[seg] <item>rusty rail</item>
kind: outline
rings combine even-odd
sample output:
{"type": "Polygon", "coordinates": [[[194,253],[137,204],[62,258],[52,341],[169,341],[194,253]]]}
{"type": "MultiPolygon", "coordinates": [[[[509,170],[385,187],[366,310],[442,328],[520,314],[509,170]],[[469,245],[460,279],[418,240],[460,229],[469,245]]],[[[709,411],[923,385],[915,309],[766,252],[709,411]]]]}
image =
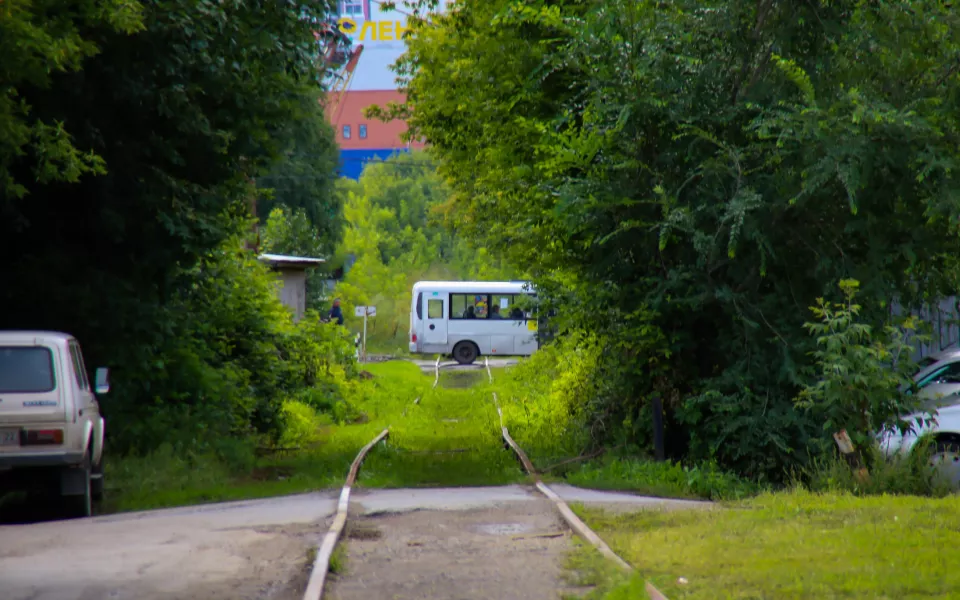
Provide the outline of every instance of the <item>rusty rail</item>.
{"type": "Polygon", "coordinates": [[[325,581],[333,551],[346,523],[349,506],[349,497],[351,488],[357,476],[360,467],[367,453],[378,443],[389,435],[389,426],[361,449],[352,464],[338,502],[337,512],[331,527],[320,546],[314,562],[304,595],[302,600],[318,600],[322,598],[325,581]]]}
{"type": "MultiPolygon", "coordinates": [[[[512,449],[519,458],[527,474],[534,479],[536,488],[552,502],[568,525],[582,538],[590,542],[599,552],[612,561],[625,571],[633,572],[633,567],[616,554],[600,537],[583,522],[555,492],[546,485],[524,451],[513,439],[504,423],[503,415],[496,392],[492,392],[495,406],[497,410],[503,439],[512,449]]],[[[668,599],[647,580],[645,588],[650,600],[666,600],[668,599]]],[[[490,383],[494,382],[488,359],[485,358],[485,365],[490,383]]]]}

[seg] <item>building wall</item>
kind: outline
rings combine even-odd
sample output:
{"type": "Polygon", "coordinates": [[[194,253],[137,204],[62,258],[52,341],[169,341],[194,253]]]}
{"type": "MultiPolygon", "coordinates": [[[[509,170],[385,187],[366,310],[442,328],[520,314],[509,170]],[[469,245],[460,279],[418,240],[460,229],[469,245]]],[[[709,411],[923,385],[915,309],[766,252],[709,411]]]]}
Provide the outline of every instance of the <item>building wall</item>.
{"type": "Polygon", "coordinates": [[[366,149],[355,150],[342,149],[340,153],[340,168],[339,172],[340,176],[357,180],[368,163],[373,160],[385,160],[391,156],[403,152],[409,152],[409,150],[403,148],[397,149],[394,148],[366,149]]]}
{"type": "MultiPolygon", "coordinates": [[[[353,77],[338,106],[332,106],[336,99],[328,96],[325,100],[328,118],[334,127],[337,141],[341,148],[340,175],[357,179],[368,162],[376,158],[384,159],[397,152],[404,152],[424,147],[420,140],[408,144],[401,141],[399,136],[407,129],[403,120],[386,123],[363,118],[363,109],[371,105],[385,105],[389,102],[405,102],[405,95],[397,90],[396,75],[390,68],[405,50],[406,44],[397,34],[397,29],[406,27],[406,13],[397,10],[383,11],[379,2],[368,0],[337,0],[340,29],[350,38],[354,46],[363,46],[353,77]]],[[[442,0],[439,11],[445,10],[448,0],[442,0]]]]}
{"type": "MultiPolygon", "coordinates": [[[[338,0],[338,17],[351,19],[356,26],[354,31],[350,32],[340,28],[351,40],[354,45],[362,44],[364,47],[350,89],[355,91],[394,90],[397,86],[395,81],[396,75],[389,68],[405,50],[406,43],[396,35],[395,31],[398,23],[405,28],[407,19],[406,11],[400,2],[396,3],[401,10],[382,10],[380,2],[369,0],[338,0]]],[[[444,11],[447,5],[447,0],[442,0],[438,10],[444,11]]]]}
{"type": "Polygon", "coordinates": [[[364,109],[372,105],[384,106],[390,102],[402,103],[405,99],[404,93],[394,90],[372,90],[368,91],[346,91],[338,107],[334,105],[334,99],[328,97],[326,103],[328,119],[334,127],[336,140],[341,149],[340,175],[357,179],[368,162],[376,158],[383,160],[393,154],[423,147],[423,143],[419,141],[408,143],[402,141],[401,136],[406,130],[406,124],[399,120],[385,122],[364,118],[363,113],[364,109]]]}
{"type": "MultiPolygon", "coordinates": [[[[384,106],[389,103],[403,103],[406,97],[402,92],[395,90],[346,91],[338,106],[334,106],[336,100],[328,95],[326,102],[327,117],[335,129],[337,143],[345,150],[371,150],[387,148],[407,148],[408,144],[401,141],[400,137],[407,129],[406,123],[401,120],[385,122],[364,117],[362,112],[368,107],[374,105],[384,106]]],[[[414,141],[409,146],[415,148],[424,146],[418,141],[414,141]]]]}
{"type": "Polygon", "coordinates": [[[299,321],[304,316],[305,310],[306,284],[306,273],[301,269],[278,269],[277,274],[279,285],[278,292],[281,302],[293,312],[295,321],[299,321]]]}

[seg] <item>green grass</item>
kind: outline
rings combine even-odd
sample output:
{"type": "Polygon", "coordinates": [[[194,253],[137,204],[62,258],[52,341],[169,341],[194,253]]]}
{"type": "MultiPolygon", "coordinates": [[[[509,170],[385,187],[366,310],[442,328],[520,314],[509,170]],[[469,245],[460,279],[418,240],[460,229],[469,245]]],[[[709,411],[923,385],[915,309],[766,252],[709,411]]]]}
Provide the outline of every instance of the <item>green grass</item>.
{"type": "Polygon", "coordinates": [[[704,464],[693,466],[684,466],[669,461],[659,462],[653,460],[624,457],[609,456],[581,464],[564,473],[564,480],[573,485],[597,489],[624,490],[657,497],[720,500],[740,499],[757,494],[762,490],[757,484],[723,471],[713,464],[704,464]]]}
{"type": "Polygon", "coordinates": [[[312,446],[289,456],[254,458],[237,449],[235,457],[220,455],[182,456],[167,446],[146,457],[124,457],[106,463],[107,499],[104,506],[107,512],[146,509],[209,502],[274,496],[341,486],[353,460],[360,449],[386,427],[391,427],[390,437],[369,452],[356,482],[359,487],[389,487],[494,485],[522,481],[525,477],[512,454],[503,449],[490,387],[484,373],[441,372],[440,384],[433,389],[433,375],[424,375],[416,365],[402,360],[364,365],[375,378],[364,382],[354,407],[363,413],[365,422],[341,425],[325,424],[319,418],[312,446]]]}
{"type": "Polygon", "coordinates": [[[573,566],[601,585],[591,597],[609,600],[644,598],[641,579],[648,578],[671,600],[774,599],[887,599],[956,598],[960,589],[960,555],[953,551],[960,542],[960,505],[955,498],[934,499],[905,496],[877,496],[860,498],[847,494],[818,494],[802,491],[770,493],[717,510],[652,511],[614,515],[577,506],[573,509],[621,556],[636,567],[639,575],[627,581],[582,552],[575,557],[573,566]],[[686,584],[677,583],[680,576],[687,580],[686,584]]]}
{"type": "MultiPolygon", "coordinates": [[[[374,378],[360,382],[349,413],[362,416],[351,424],[335,425],[328,415],[316,415],[308,405],[291,403],[291,427],[284,445],[301,447],[298,452],[256,458],[248,444],[223,442],[218,454],[188,455],[165,446],[146,457],[111,458],[107,464],[107,512],[145,509],[282,495],[341,486],[357,451],[388,426],[391,435],[368,454],[357,481],[359,487],[416,487],[494,485],[522,482],[527,479],[512,453],[504,449],[492,393],[496,389],[510,432],[540,468],[577,455],[583,442],[582,430],[568,405],[555,395],[541,393],[506,369],[493,369],[494,383],[490,384],[485,370],[442,371],[439,385],[433,389],[434,377],[406,360],[363,365],[374,378]]],[[[550,472],[547,478],[585,487],[628,490],[664,497],[720,499],[739,498],[756,491],[755,487],[708,465],[690,468],[632,458],[606,457],[583,463],[575,463],[550,472]]]]}
{"type": "Polygon", "coordinates": [[[347,551],[343,541],[337,544],[331,554],[328,569],[330,573],[337,575],[343,575],[346,573],[347,563],[347,551]]]}

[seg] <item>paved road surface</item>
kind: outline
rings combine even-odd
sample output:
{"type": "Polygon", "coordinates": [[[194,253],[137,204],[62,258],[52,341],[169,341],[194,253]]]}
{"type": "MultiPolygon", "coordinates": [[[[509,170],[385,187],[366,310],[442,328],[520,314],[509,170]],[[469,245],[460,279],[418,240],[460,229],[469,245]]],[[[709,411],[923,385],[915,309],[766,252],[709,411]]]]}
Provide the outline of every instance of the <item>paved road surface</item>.
{"type": "MultiPolygon", "coordinates": [[[[448,358],[441,361],[441,371],[460,370],[485,370],[485,365],[482,358],[478,359],[475,363],[468,365],[460,365],[455,361],[448,358]]],[[[518,360],[514,358],[490,358],[489,362],[490,368],[500,368],[518,365],[518,360]]],[[[424,371],[432,373],[436,364],[435,360],[411,360],[424,371]]]]}
{"type": "MultiPolygon", "coordinates": [[[[276,498],[114,515],[78,520],[0,526],[0,596],[4,600],[162,600],[203,598],[212,600],[275,599],[299,599],[308,574],[308,550],[319,542],[333,518],[338,490],[276,498]]],[[[414,511],[487,511],[484,519],[523,521],[519,516],[496,517],[497,506],[531,513],[526,520],[541,528],[540,521],[551,518],[552,510],[532,488],[518,486],[476,488],[373,490],[354,490],[350,513],[358,518],[414,511]]],[[[584,501],[611,507],[703,506],[708,503],[668,501],[614,493],[590,492],[555,484],[556,491],[570,501],[584,501]]],[[[455,517],[468,522],[473,516],[455,517]]]]}

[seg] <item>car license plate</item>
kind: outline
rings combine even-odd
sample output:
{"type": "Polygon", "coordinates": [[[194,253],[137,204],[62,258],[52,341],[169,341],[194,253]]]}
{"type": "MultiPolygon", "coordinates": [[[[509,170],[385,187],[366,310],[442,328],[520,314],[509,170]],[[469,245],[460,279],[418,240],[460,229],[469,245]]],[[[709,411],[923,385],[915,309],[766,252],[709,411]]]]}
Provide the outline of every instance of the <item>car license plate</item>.
{"type": "Polygon", "coordinates": [[[19,430],[15,429],[0,429],[0,447],[7,446],[19,446],[19,430]]]}

